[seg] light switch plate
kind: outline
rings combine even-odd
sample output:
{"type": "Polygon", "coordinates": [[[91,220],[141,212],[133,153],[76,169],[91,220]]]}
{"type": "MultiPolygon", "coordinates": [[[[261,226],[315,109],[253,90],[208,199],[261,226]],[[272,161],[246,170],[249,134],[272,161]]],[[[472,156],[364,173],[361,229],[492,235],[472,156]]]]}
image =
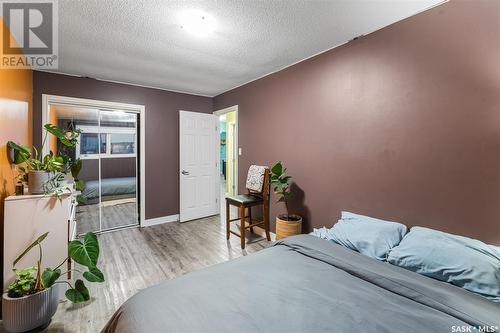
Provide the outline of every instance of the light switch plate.
{"type": "Polygon", "coordinates": [[[241,156],[242,154],[242,149],[240,146],[238,149],[238,155],[241,156]]]}

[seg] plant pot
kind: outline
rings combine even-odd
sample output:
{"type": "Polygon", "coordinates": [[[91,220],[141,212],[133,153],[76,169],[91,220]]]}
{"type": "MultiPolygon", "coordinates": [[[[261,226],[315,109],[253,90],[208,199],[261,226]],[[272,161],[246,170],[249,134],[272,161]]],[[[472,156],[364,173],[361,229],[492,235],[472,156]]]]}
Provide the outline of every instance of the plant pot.
{"type": "Polygon", "coordinates": [[[48,324],[55,313],[59,303],[59,298],[58,285],[52,287],[31,295],[18,298],[11,298],[5,293],[3,294],[2,303],[3,327],[9,332],[25,332],[48,324]]]}
{"type": "Polygon", "coordinates": [[[28,193],[31,194],[44,194],[44,184],[48,182],[50,180],[51,174],[51,173],[44,171],[29,171],[28,176],[28,193]]]}
{"type": "Polygon", "coordinates": [[[67,186],[72,188],[74,183],[74,179],[71,173],[66,173],[65,175],[64,173],[64,178],[60,181],[60,185],[63,186],[67,186]]]}
{"type": "Polygon", "coordinates": [[[302,217],[295,215],[289,215],[289,219],[287,220],[285,215],[279,215],[276,219],[276,240],[295,235],[301,234],[302,230],[302,217]]]}

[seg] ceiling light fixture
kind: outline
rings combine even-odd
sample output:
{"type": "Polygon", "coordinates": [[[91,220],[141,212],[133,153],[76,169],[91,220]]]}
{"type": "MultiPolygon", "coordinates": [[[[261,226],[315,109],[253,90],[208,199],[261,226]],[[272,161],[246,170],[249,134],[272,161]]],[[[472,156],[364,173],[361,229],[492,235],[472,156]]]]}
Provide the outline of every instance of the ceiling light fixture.
{"type": "Polygon", "coordinates": [[[213,32],[215,28],[215,20],[211,16],[204,12],[200,10],[194,9],[190,9],[184,11],[180,13],[180,24],[181,28],[192,34],[196,36],[205,36],[213,32]]]}

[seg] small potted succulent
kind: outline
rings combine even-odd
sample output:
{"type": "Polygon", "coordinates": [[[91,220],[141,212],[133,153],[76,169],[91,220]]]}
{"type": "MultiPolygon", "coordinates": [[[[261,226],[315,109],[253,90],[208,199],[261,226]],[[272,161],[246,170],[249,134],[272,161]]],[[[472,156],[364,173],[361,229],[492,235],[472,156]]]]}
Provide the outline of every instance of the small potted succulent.
{"type": "Polygon", "coordinates": [[[302,217],[295,214],[290,214],[289,209],[289,200],[292,195],[290,191],[290,184],[292,177],[287,174],[287,170],[284,166],[282,161],[278,161],[271,169],[271,184],[273,184],[273,190],[278,198],[278,202],[284,202],[286,213],[278,215],[276,218],[276,239],[279,239],[294,235],[300,234],[302,227],[302,217]]]}
{"type": "MultiPolygon", "coordinates": [[[[58,306],[60,293],[57,287],[62,283],[69,286],[65,293],[66,298],[74,303],[87,302],[90,298],[90,293],[82,279],[77,279],[74,284],[63,278],[69,271],[63,272],[61,268],[69,258],[87,269],[81,276],[89,282],[104,282],[104,275],[97,267],[99,252],[99,244],[96,235],[90,232],[85,235],[83,241],[77,240],[69,242],[68,256],[61,264],[54,268],[47,267],[42,271],[42,241],[47,237],[48,233],[41,235],[23,251],[13,263],[13,269],[17,276],[16,280],[9,285],[2,298],[3,326],[9,332],[24,332],[48,325],[58,306]],[[29,252],[36,246],[39,250],[39,257],[35,266],[19,269],[15,265],[29,252]]],[[[81,272],[76,269],[69,269],[74,271],[81,272]]]]}
{"type": "MultiPolygon", "coordinates": [[[[64,168],[70,161],[66,155],[56,155],[51,151],[46,155],[39,154],[38,150],[33,146],[34,154],[32,154],[31,149],[27,147],[8,140],[7,147],[9,148],[8,155],[10,162],[18,166],[17,168],[20,173],[26,175],[28,186],[29,194],[47,194],[56,190],[60,183],[65,179],[64,168]]],[[[72,129],[61,129],[51,124],[43,125],[46,130],[41,149],[43,151],[49,133],[55,136],[65,147],[74,148],[77,144],[80,131],[72,129]]]]}

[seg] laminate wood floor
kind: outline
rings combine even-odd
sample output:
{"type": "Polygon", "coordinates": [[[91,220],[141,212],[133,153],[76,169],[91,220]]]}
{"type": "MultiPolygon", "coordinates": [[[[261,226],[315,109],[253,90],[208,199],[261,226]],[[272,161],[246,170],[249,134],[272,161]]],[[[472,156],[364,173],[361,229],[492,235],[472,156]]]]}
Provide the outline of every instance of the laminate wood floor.
{"type": "Polygon", "coordinates": [[[99,332],[118,307],[126,300],[140,290],[178,276],[264,249],[271,243],[259,236],[248,234],[246,250],[241,250],[239,238],[233,235],[228,243],[225,238],[225,227],[219,216],[215,216],[184,223],[170,223],[143,228],[135,228],[112,232],[99,235],[101,252],[99,264],[105,274],[106,282],[101,284],[92,284],[90,288],[92,299],[87,304],[74,305],[67,301],[60,303],[58,310],[51,323],[43,332],[63,332],[76,333],[99,332]]]}
{"type": "Polygon", "coordinates": [[[101,209],[99,204],[95,204],[78,206],[76,215],[77,225],[77,234],[82,235],[89,231],[95,231],[100,229],[99,224],[99,213],[102,212],[102,230],[130,225],[138,224],[137,206],[135,202],[130,202],[118,204],[112,204],[113,202],[109,201],[107,202],[103,202],[101,209]]]}

